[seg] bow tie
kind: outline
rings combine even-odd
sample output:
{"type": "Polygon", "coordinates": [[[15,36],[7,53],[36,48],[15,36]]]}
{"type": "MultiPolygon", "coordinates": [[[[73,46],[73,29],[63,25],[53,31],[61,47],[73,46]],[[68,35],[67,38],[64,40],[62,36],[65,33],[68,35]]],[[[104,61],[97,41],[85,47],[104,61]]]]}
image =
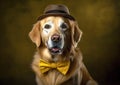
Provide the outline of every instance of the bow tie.
{"type": "Polygon", "coordinates": [[[56,69],[64,75],[66,75],[69,69],[70,65],[70,61],[61,62],[51,63],[48,62],[42,59],[40,59],[39,68],[40,66],[40,71],[43,73],[47,72],[52,69],[56,69]]]}

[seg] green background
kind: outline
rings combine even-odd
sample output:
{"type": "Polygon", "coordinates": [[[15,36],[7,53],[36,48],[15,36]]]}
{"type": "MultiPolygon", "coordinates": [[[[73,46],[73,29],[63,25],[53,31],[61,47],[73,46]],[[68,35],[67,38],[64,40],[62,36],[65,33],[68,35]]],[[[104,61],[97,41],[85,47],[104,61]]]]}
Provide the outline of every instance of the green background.
{"type": "Polygon", "coordinates": [[[63,4],[67,5],[70,10],[71,15],[75,17],[79,24],[80,29],[83,31],[83,35],[80,44],[79,42],[79,46],[83,54],[84,60],[83,60],[90,73],[93,77],[94,79],[98,81],[100,85],[120,85],[120,31],[120,0],[58,0],[5,0],[0,0],[0,85],[35,85],[35,76],[31,68],[31,64],[33,57],[34,54],[36,50],[36,46],[32,43],[28,36],[29,31],[31,30],[34,23],[35,23],[38,16],[42,15],[43,12],[45,7],[49,4],[63,4]]]}

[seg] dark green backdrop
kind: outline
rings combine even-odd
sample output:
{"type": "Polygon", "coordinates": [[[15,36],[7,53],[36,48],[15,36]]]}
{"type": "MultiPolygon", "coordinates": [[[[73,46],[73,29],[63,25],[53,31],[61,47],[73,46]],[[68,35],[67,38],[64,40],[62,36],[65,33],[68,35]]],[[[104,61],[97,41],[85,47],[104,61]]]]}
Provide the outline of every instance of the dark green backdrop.
{"type": "Polygon", "coordinates": [[[31,30],[33,25],[36,21],[37,17],[42,14],[45,7],[49,4],[64,4],[68,6],[72,15],[76,18],[79,24],[79,26],[83,32],[83,34],[80,44],[79,42],[79,46],[81,49],[84,57],[84,61],[89,71],[95,80],[96,79],[100,84],[101,85],[120,85],[120,53],[120,0],[58,0],[6,0],[0,0],[0,85],[35,85],[35,77],[33,72],[31,69],[31,64],[35,50],[35,46],[31,41],[28,36],[29,31],[31,30]]]}

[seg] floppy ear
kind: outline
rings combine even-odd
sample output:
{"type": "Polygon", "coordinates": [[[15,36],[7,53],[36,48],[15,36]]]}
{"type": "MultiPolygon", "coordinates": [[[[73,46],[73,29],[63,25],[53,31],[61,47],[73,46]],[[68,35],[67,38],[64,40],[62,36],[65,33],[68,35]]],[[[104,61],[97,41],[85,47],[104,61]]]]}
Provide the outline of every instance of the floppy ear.
{"type": "Polygon", "coordinates": [[[36,47],[39,47],[41,43],[40,34],[40,23],[38,22],[35,24],[34,25],[32,29],[29,34],[30,39],[38,46],[36,47]]]}
{"type": "Polygon", "coordinates": [[[82,32],[79,27],[76,21],[70,21],[70,22],[72,29],[72,35],[71,33],[72,37],[72,42],[75,47],[77,47],[77,45],[79,42],[81,38],[82,34],[82,32]]]}

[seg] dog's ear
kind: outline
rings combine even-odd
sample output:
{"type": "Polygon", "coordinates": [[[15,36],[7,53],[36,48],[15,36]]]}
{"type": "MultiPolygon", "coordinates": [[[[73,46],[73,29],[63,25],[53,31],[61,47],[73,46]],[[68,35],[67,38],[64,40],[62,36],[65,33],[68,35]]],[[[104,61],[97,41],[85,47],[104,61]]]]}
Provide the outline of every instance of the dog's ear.
{"type": "Polygon", "coordinates": [[[34,25],[32,29],[29,34],[30,39],[38,46],[36,47],[39,47],[41,43],[40,34],[40,23],[38,22],[35,24],[34,25]]]}
{"type": "Polygon", "coordinates": [[[82,32],[79,27],[76,21],[70,21],[72,32],[71,31],[72,35],[71,33],[72,37],[72,42],[75,47],[77,47],[77,45],[79,42],[81,38],[82,34],[82,32]]]}

